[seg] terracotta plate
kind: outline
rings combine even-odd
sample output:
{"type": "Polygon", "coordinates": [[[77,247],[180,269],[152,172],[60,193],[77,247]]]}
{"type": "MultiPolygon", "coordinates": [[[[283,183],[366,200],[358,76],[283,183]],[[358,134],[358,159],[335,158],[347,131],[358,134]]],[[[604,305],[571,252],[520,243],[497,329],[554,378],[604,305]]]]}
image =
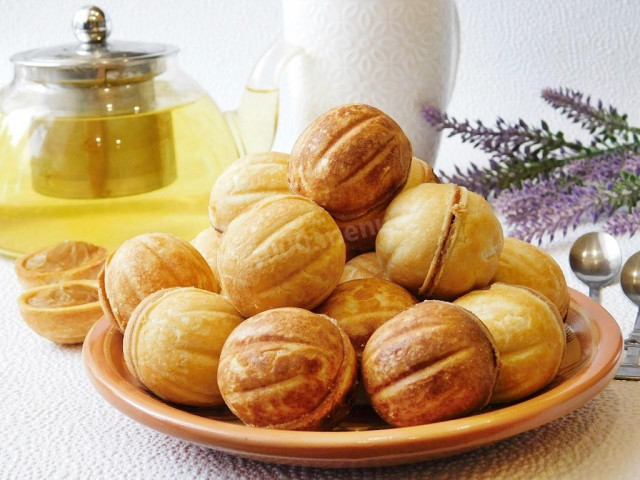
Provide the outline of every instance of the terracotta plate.
{"type": "Polygon", "coordinates": [[[413,462],[456,454],[498,441],[542,425],[569,413],[597,395],[613,377],[621,357],[622,339],[618,325],[604,309],[584,295],[571,290],[572,301],[566,327],[568,344],[559,374],[546,389],[527,399],[498,409],[488,410],[469,417],[422,426],[399,428],[389,428],[367,407],[356,410],[336,430],[329,432],[309,432],[281,431],[247,427],[241,424],[226,411],[195,410],[165,403],[142,389],[127,372],[122,355],[122,335],[103,318],[93,328],[84,342],[83,356],[90,379],[101,395],[123,413],[156,430],[185,440],[244,457],[275,463],[328,467],[378,466],[413,462]]]}

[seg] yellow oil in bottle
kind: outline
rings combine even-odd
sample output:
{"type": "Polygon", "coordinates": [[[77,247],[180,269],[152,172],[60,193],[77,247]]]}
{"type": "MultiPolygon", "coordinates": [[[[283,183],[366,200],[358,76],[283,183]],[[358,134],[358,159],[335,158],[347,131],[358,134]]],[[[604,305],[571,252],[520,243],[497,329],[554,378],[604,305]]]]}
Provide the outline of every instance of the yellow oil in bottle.
{"type": "Polygon", "coordinates": [[[97,118],[61,118],[35,119],[12,114],[0,119],[0,252],[11,255],[19,254],[68,239],[88,241],[112,249],[128,238],[144,232],[159,231],[172,233],[189,240],[208,225],[207,206],[210,189],[217,175],[238,156],[233,137],[222,115],[207,95],[196,101],[169,109],[145,113],[97,118]],[[99,147],[101,142],[108,142],[108,152],[124,152],[117,162],[105,161],[105,154],[99,147]]]}
{"type": "Polygon", "coordinates": [[[266,151],[270,148],[276,133],[279,108],[279,89],[266,90],[247,87],[244,91],[241,100],[240,108],[234,112],[228,112],[227,115],[232,115],[235,121],[229,121],[231,125],[237,124],[240,135],[238,139],[235,131],[236,142],[242,150],[241,154],[266,151]]]}

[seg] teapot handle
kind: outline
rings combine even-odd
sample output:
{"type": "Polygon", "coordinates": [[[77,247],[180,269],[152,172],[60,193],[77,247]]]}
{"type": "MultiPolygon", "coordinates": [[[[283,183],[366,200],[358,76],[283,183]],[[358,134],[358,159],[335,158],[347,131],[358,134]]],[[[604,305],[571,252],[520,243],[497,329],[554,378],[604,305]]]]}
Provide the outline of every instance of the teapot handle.
{"type": "Polygon", "coordinates": [[[258,61],[251,74],[246,84],[238,110],[223,113],[234,138],[239,156],[270,150],[275,137],[278,119],[279,103],[279,85],[282,72],[291,59],[302,52],[301,48],[281,40],[271,45],[258,61]]]}

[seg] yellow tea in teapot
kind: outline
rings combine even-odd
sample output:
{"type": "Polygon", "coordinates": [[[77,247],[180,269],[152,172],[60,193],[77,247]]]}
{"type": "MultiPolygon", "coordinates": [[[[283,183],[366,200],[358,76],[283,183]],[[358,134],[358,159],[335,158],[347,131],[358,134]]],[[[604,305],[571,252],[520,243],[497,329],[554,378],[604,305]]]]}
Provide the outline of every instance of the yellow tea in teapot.
{"type": "Polygon", "coordinates": [[[62,117],[20,118],[18,112],[0,118],[0,252],[14,254],[31,250],[67,239],[82,239],[111,249],[140,232],[158,230],[159,218],[162,218],[162,230],[190,239],[208,225],[206,205],[211,186],[219,173],[239,155],[226,122],[209,97],[203,94],[198,100],[171,108],[146,113],[98,117],[62,117]]]}
{"type": "Polygon", "coordinates": [[[171,111],[164,111],[97,118],[69,117],[44,117],[34,121],[29,141],[32,186],[37,193],[58,198],[106,198],[143,193],[166,186],[176,179],[175,153],[171,111]]]}

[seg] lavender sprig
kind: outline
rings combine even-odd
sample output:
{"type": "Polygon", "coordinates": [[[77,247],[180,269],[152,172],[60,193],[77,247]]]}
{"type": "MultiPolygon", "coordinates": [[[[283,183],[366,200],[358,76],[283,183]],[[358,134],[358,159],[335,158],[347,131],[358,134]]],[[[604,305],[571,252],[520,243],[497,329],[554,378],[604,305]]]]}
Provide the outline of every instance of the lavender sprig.
{"type": "Polygon", "coordinates": [[[599,99],[594,107],[589,96],[585,97],[581,92],[566,88],[552,89],[543,89],[542,98],[554,108],[571,120],[587,130],[592,136],[590,147],[594,149],[600,149],[620,151],[630,151],[638,154],[638,149],[640,129],[630,126],[627,121],[627,115],[618,113],[617,109],[610,105],[605,107],[603,101],[599,99]]]}
{"type": "Polygon", "coordinates": [[[591,98],[578,91],[567,88],[559,88],[557,89],[547,88],[542,91],[542,98],[555,109],[559,111],[575,123],[579,124],[591,133],[601,130],[611,134],[622,131],[633,131],[637,132],[637,129],[630,127],[627,122],[627,115],[620,115],[614,107],[610,105],[606,108],[602,100],[598,100],[595,107],[591,103],[591,98]]]}
{"type": "Polygon", "coordinates": [[[432,107],[424,106],[422,113],[427,122],[439,130],[450,130],[448,137],[459,136],[463,143],[471,143],[474,147],[491,154],[488,167],[479,167],[473,164],[464,172],[456,167],[456,173],[451,176],[443,174],[444,178],[450,182],[459,184],[487,197],[513,185],[520,186],[523,180],[547,175],[563,162],[556,152],[568,150],[580,151],[584,148],[580,142],[565,142],[562,132],[552,132],[546,122],[542,121],[540,127],[529,126],[522,118],[518,123],[509,124],[499,117],[494,128],[487,127],[479,119],[473,124],[467,120],[462,122],[432,107]]]}
{"type": "Polygon", "coordinates": [[[628,125],[627,116],[599,100],[594,104],[580,92],[571,89],[543,89],[543,99],[593,136],[588,144],[566,140],[562,131],[552,131],[544,120],[536,127],[521,120],[511,124],[498,117],[494,127],[487,126],[481,121],[460,121],[434,108],[424,106],[422,113],[426,121],[437,129],[448,131],[448,137],[458,136],[461,140],[489,154],[489,167],[480,167],[473,164],[464,172],[457,166],[453,175],[440,174],[448,181],[462,185],[495,201],[495,205],[505,215],[507,223],[514,235],[527,240],[541,239],[547,235],[552,239],[558,229],[564,233],[584,221],[596,222],[601,217],[609,218],[606,228],[616,232],[633,234],[640,229],[640,128],[628,125]]]}
{"type": "Polygon", "coordinates": [[[601,191],[595,186],[566,186],[558,189],[556,180],[541,180],[535,183],[527,179],[521,189],[513,188],[504,191],[495,201],[496,208],[504,214],[506,222],[511,228],[511,234],[526,241],[541,240],[547,234],[552,241],[556,231],[561,230],[565,236],[569,228],[575,229],[579,223],[586,219],[595,222],[607,210],[606,203],[601,191]]]}
{"type": "Polygon", "coordinates": [[[463,143],[471,143],[474,147],[492,155],[505,156],[511,156],[516,152],[520,152],[528,156],[537,155],[544,151],[551,151],[560,147],[571,148],[579,151],[584,147],[578,142],[574,143],[566,142],[562,132],[552,132],[546,122],[542,121],[540,127],[531,126],[521,119],[516,123],[508,123],[501,118],[497,119],[495,127],[491,128],[484,125],[482,121],[476,120],[474,125],[469,120],[459,121],[453,117],[432,107],[426,106],[422,110],[423,116],[428,123],[440,130],[450,130],[448,137],[459,136],[463,143]]]}

